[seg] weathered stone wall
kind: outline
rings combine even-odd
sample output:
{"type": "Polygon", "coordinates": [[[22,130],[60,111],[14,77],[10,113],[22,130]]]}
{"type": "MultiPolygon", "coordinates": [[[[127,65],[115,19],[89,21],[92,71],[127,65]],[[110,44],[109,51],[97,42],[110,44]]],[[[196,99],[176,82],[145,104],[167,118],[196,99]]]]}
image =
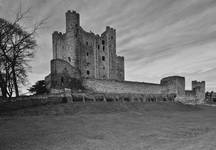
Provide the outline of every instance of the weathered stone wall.
{"type": "Polygon", "coordinates": [[[51,60],[51,74],[64,74],[69,76],[75,78],[79,79],[80,78],[80,74],[78,70],[76,70],[78,69],[74,67],[68,63],[68,62],[61,59],[55,59],[51,60]]]}
{"type": "Polygon", "coordinates": [[[81,86],[80,74],[79,70],[71,65],[66,61],[59,59],[55,59],[51,61],[51,73],[49,78],[49,75],[46,79],[47,88],[49,86],[52,88],[60,89],[63,88],[69,88],[73,89],[75,88],[79,89],[81,86]]]}
{"type": "Polygon", "coordinates": [[[116,68],[117,72],[117,77],[119,80],[120,81],[124,81],[125,79],[124,63],[124,57],[118,56],[117,59],[117,70],[116,68]]]}
{"type": "Polygon", "coordinates": [[[116,30],[110,27],[106,27],[106,29],[100,36],[95,34],[91,32],[85,32],[80,25],[80,17],[78,13],[74,11],[66,11],[66,33],[63,34],[59,32],[55,31],[52,36],[53,40],[53,59],[62,59],[66,61],[74,67],[79,69],[81,73],[81,77],[85,78],[102,79],[108,79],[123,80],[124,66],[124,61],[120,60],[120,61],[117,60],[116,49],[116,30]]]}
{"type": "Polygon", "coordinates": [[[83,86],[87,89],[91,90],[92,91],[104,93],[125,93],[144,94],[163,94],[166,88],[167,87],[162,86],[159,84],[146,83],[138,82],[123,81],[107,80],[101,80],[89,79],[85,79],[83,82],[83,86]]]}
{"type": "Polygon", "coordinates": [[[95,35],[92,33],[85,32],[85,31],[81,29],[80,34],[80,43],[81,47],[80,54],[80,67],[81,74],[83,78],[95,78],[96,75],[95,60],[96,53],[94,49],[95,49],[95,44],[96,38],[95,40],[95,35]]]}
{"type": "Polygon", "coordinates": [[[204,103],[205,97],[205,81],[197,82],[199,81],[192,81],[192,89],[195,93],[197,100],[198,98],[200,103],[204,103]]]}
{"type": "Polygon", "coordinates": [[[166,93],[169,94],[175,94],[180,97],[184,97],[185,95],[185,79],[184,77],[176,76],[170,76],[172,77],[167,77],[162,79],[161,81],[161,85],[166,86],[164,87],[168,87],[166,89],[166,93]]]}
{"type": "Polygon", "coordinates": [[[65,34],[63,34],[60,32],[55,31],[54,33],[53,31],[52,38],[53,45],[52,43],[53,47],[53,59],[62,59],[67,61],[67,58],[65,56],[66,52],[65,54],[65,34]]]}

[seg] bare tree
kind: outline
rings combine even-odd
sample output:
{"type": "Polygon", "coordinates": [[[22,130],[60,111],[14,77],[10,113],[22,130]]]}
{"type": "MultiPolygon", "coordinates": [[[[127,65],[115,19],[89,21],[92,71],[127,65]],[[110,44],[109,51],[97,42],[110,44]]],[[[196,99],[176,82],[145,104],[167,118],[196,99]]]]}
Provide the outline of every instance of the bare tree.
{"type": "Polygon", "coordinates": [[[24,84],[26,80],[27,74],[28,69],[30,69],[28,62],[33,58],[36,44],[35,35],[38,30],[44,25],[47,19],[47,18],[43,19],[39,22],[34,25],[31,31],[28,31],[24,30],[24,28],[19,25],[19,22],[24,19],[27,14],[29,13],[30,9],[25,10],[27,11],[22,12],[21,9],[17,12],[15,21],[12,23],[6,20],[0,18],[0,80],[2,93],[3,97],[11,97],[14,90],[16,94],[16,96],[19,96],[19,90],[18,85],[20,84],[24,84]]]}

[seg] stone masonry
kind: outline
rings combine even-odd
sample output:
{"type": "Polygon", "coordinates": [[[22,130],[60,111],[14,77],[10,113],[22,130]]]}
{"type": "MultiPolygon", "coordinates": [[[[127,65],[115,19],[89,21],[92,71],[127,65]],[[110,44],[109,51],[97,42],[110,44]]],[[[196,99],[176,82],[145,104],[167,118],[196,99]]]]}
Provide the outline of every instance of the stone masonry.
{"type": "Polygon", "coordinates": [[[74,11],[66,11],[66,33],[63,33],[55,31],[52,36],[53,40],[53,59],[60,59],[68,63],[75,68],[80,71],[80,75],[82,78],[105,79],[112,79],[120,81],[124,81],[124,57],[117,56],[116,51],[116,30],[112,28],[107,26],[105,31],[101,35],[95,34],[91,32],[86,32],[80,25],[80,17],[78,13],[74,11]]]}
{"type": "Polygon", "coordinates": [[[175,95],[179,100],[190,98],[203,102],[205,97],[205,82],[192,81],[192,91],[185,91],[185,77],[174,76],[163,78],[159,84],[138,82],[125,81],[124,62],[124,57],[117,56],[116,51],[116,30],[108,26],[107,26],[105,31],[100,35],[85,31],[80,25],[80,15],[74,11],[66,11],[66,32],[63,33],[55,31],[52,35],[53,47],[53,58],[51,61],[51,72],[45,79],[48,88],[51,92],[61,90],[66,88],[74,91],[79,90],[89,91],[99,93],[137,94],[158,95],[175,95]]]}

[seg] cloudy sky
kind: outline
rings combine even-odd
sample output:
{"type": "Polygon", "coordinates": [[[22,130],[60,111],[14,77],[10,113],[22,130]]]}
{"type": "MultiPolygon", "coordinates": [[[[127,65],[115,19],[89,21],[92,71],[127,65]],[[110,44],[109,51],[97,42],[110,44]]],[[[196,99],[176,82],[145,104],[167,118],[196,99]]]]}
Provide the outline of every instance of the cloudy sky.
{"type": "Polygon", "coordinates": [[[37,51],[34,59],[31,63],[32,67],[32,71],[29,75],[29,79],[31,84],[49,74],[50,61],[52,58],[52,52],[51,35],[54,30],[65,32],[65,12],[68,10],[75,10],[79,12],[81,17],[81,24],[85,30],[101,34],[107,25],[111,26],[117,29],[117,51],[118,55],[125,56],[126,76],[126,80],[151,82],[158,83],[161,78],[172,75],[180,75],[186,77],[186,88],[191,89],[191,80],[205,80],[207,83],[207,90],[216,90],[216,0],[0,0],[0,17],[7,19],[12,20],[19,6],[21,1],[23,9],[31,7],[31,11],[24,25],[28,27],[33,23],[38,21],[46,17],[49,17],[45,28],[41,29],[37,36],[38,45],[36,49],[37,51]]]}

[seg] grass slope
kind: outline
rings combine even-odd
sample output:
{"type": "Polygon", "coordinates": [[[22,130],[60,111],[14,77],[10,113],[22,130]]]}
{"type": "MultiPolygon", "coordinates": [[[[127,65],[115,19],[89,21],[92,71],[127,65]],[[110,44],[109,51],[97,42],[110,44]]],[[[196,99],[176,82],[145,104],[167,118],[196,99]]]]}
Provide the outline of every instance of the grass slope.
{"type": "Polygon", "coordinates": [[[216,123],[216,109],[212,107],[198,106],[193,106],[171,103],[102,103],[74,104],[70,104],[48,105],[37,107],[23,109],[9,112],[0,113],[0,150],[9,150],[13,149],[20,150],[66,150],[70,149],[77,150],[148,150],[167,150],[171,149],[182,150],[206,150],[215,149],[216,145],[216,131],[215,127],[216,123]]]}

